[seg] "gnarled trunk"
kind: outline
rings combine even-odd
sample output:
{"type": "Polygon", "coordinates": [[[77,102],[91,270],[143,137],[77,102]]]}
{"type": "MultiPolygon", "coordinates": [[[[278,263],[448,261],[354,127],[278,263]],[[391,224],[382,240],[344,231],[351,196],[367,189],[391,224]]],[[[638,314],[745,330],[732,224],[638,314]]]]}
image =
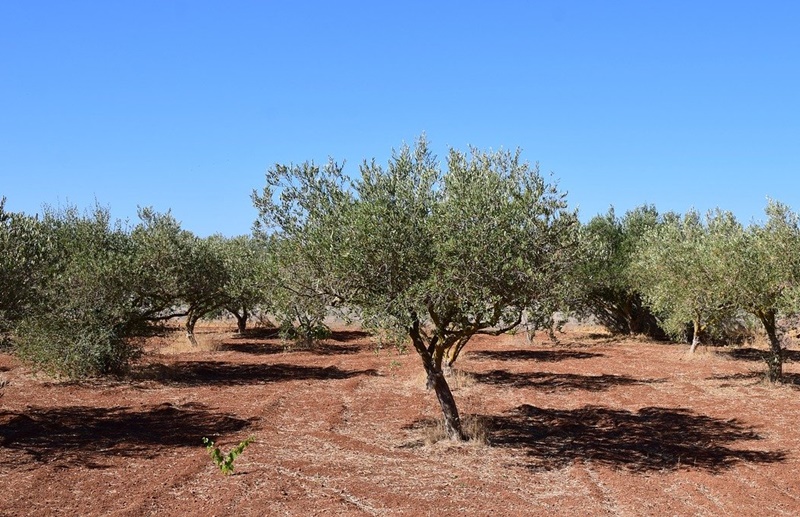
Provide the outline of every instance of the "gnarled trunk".
{"type": "Polygon", "coordinates": [[[774,311],[767,311],[769,312],[759,314],[758,316],[764,327],[768,337],[770,349],[765,358],[768,368],[768,377],[771,382],[776,382],[782,380],[783,351],[778,334],[776,320],[776,316],[774,311]]]}
{"type": "Polygon", "coordinates": [[[460,416],[453,396],[448,384],[442,371],[433,371],[428,373],[428,382],[433,388],[443,413],[445,430],[450,439],[460,441],[466,439],[462,430],[460,416]]]}
{"type": "Polygon", "coordinates": [[[196,323],[201,316],[193,311],[189,311],[187,318],[185,327],[186,331],[187,337],[191,344],[196,347],[198,346],[198,342],[194,334],[194,330],[196,323]]]}
{"type": "Polygon", "coordinates": [[[239,307],[230,306],[226,306],[225,309],[235,317],[237,322],[237,333],[242,334],[245,332],[248,319],[248,312],[247,307],[241,307],[241,313],[239,307]]]}
{"type": "Polygon", "coordinates": [[[421,359],[427,375],[427,384],[429,388],[433,388],[443,414],[445,430],[451,440],[462,441],[466,439],[462,429],[460,417],[454,398],[441,368],[441,361],[435,361],[433,356],[426,347],[419,328],[419,321],[415,320],[409,329],[409,333],[413,344],[421,359]]]}

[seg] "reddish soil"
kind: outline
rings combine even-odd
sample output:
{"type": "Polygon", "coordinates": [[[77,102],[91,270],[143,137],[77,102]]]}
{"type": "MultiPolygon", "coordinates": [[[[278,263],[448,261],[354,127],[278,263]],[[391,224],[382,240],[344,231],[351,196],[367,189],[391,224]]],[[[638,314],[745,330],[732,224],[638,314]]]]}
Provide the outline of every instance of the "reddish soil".
{"type": "MultiPolygon", "coordinates": [[[[795,384],[772,386],[761,380],[765,368],[755,349],[702,349],[690,358],[684,346],[615,339],[574,329],[554,344],[544,337],[529,345],[523,337],[475,338],[461,359],[454,395],[469,425],[485,432],[486,442],[431,442],[439,412],[433,392],[426,392],[419,362],[414,353],[398,354],[394,348],[377,349],[368,336],[356,331],[337,331],[328,343],[308,351],[284,351],[278,339],[254,336],[236,337],[229,329],[206,328],[198,351],[179,344],[181,338],[153,341],[129,380],[61,383],[31,372],[10,356],[0,354],[0,375],[10,381],[0,402],[0,514],[9,515],[520,515],[800,515],[800,394],[795,384]],[[250,435],[256,440],[236,461],[234,475],[224,477],[211,461],[200,439],[213,437],[225,452],[250,435]]],[[[800,379],[800,364],[787,362],[788,380],[800,379]]]]}

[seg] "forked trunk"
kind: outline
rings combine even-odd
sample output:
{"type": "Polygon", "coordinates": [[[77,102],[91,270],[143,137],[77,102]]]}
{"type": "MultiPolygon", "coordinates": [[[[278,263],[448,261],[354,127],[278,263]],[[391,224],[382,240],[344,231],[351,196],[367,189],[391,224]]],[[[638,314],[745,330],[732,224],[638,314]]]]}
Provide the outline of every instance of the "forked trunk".
{"type": "Polygon", "coordinates": [[[463,348],[469,340],[471,336],[464,336],[460,338],[453,344],[447,347],[449,353],[444,358],[444,370],[447,375],[451,375],[453,371],[455,361],[457,360],[463,348]]]}
{"type": "Polygon", "coordinates": [[[450,440],[461,441],[466,440],[461,424],[459,413],[451,391],[440,366],[437,367],[436,362],[426,346],[419,329],[419,321],[415,320],[409,329],[409,334],[415,349],[420,357],[427,375],[427,387],[432,388],[436,394],[443,415],[445,430],[450,440]]]}
{"type": "Polygon", "coordinates": [[[243,334],[246,330],[247,323],[248,319],[248,314],[245,310],[241,315],[237,313],[234,313],[237,321],[237,334],[243,334]]]}

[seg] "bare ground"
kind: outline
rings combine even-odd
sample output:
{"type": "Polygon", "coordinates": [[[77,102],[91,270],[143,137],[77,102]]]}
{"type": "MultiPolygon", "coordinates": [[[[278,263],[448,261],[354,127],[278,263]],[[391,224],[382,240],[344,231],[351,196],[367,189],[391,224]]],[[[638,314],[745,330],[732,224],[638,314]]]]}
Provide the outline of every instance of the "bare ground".
{"type": "Polygon", "coordinates": [[[529,345],[522,336],[481,337],[472,342],[461,359],[454,394],[467,424],[487,439],[468,443],[434,442],[439,411],[433,393],[426,391],[420,363],[413,353],[401,354],[393,348],[377,349],[370,337],[356,330],[342,330],[314,350],[285,351],[278,339],[258,334],[236,337],[231,328],[205,327],[199,350],[184,346],[180,337],[149,342],[146,356],[127,380],[62,383],[31,372],[10,356],[0,354],[0,375],[9,381],[0,404],[0,515],[625,515],[800,515],[800,407],[797,363],[787,362],[787,384],[772,386],[761,380],[765,367],[756,349],[703,349],[689,357],[684,346],[625,340],[574,330],[554,344],[544,337],[529,345]],[[256,440],[236,461],[234,475],[224,477],[213,464],[200,439],[213,438],[225,452],[250,435],[256,440]]]}

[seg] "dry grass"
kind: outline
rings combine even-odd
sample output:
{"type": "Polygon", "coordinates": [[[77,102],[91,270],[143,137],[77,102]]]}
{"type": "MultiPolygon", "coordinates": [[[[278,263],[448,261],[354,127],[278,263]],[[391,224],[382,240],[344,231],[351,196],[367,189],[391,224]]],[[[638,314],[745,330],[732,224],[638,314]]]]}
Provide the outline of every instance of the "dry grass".
{"type": "Polygon", "coordinates": [[[280,343],[284,352],[289,352],[310,351],[324,344],[327,340],[321,340],[317,341],[298,338],[295,339],[291,338],[281,338],[280,343]]]}
{"type": "Polygon", "coordinates": [[[598,324],[578,323],[569,323],[564,326],[564,330],[572,332],[576,334],[588,335],[590,336],[594,335],[611,336],[611,334],[606,327],[598,324]]]}
{"type": "MultiPolygon", "coordinates": [[[[488,425],[483,417],[472,415],[467,415],[462,417],[462,430],[469,443],[483,445],[488,444],[488,425]]],[[[450,441],[449,436],[446,432],[443,419],[438,418],[424,429],[424,441],[426,445],[432,445],[444,441],[450,441]]]]}
{"type": "MultiPolygon", "coordinates": [[[[453,369],[450,374],[446,374],[446,379],[451,391],[455,391],[468,388],[473,386],[477,383],[474,374],[458,369],[453,369]]],[[[419,369],[415,375],[414,374],[411,380],[411,384],[415,386],[427,386],[427,374],[423,369],[419,369]]]]}
{"type": "Polygon", "coordinates": [[[690,361],[706,361],[720,357],[720,354],[718,353],[719,347],[708,345],[699,345],[692,354],[690,350],[690,345],[686,344],[684,354],[681,356],[681,360],[690,361]]]}
{"type": "Polygon", "coordinates": [[[468,388],[476,384],[476,380],[473,374],[455,368],[447,378],[449,386],[453,390],[468,388]]]}
{"type": "Polygon", "coordinates": [[[195,337],[198,343],[197,346],[192,345],[188,338],[184,330],[173,330],[161,339],[161,346],[158,347],[158,353],[162,355],[179,355],[188,353],[218,351],[222,343],[231,336],[229,332],[195,332],[195,337]]]}

